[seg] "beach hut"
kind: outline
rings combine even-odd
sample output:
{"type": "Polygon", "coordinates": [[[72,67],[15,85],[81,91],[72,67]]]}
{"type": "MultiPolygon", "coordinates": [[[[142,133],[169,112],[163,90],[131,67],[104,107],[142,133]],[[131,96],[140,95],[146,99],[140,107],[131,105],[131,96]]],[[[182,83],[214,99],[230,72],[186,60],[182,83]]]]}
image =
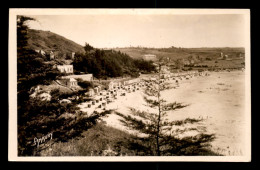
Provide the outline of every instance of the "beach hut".
{"type": "Polygon", "coordinates": [[[106,102],[102,102],[102,106],[105,107],[106,107],[107,102],[106,104],[106,102]]]}
{"type": "Polygon", "coordinates": [[[99,92],[99,88],[97,87],[96,88],[95,86],[94,91],[97,95],[99,92]]]}
{"type": "Polygon", "coordinates": [[[107,100],[107,104],[111,103],[112,101],[109,97],[107,100]]]}
{"type": "Polygon", "coordinates": [[[90,89],[89,91],[84,94],[87,95],[89,97],[95,96],[93,95],[95,94],[93,89],[90,89]]]}
{"type": "Polygon", "coordinates": [[[101,91],[101,86],[97,86],[98,90],[101,91]]]}
{"type": "Polygon", "coordinates": [[[99,103],[99,99],[97,98],[95,99],[96,103],[99,103]]]}
{"type": "Polygon", "coordinates": [[[111,90],[114,88],[115,84],[115,83],[111,81],[111,82],[108,83],[108,89],[111,90]]]}
{"type": "Polygon", "coordinates": [[[106,93],[105,89],[104,91],[103,89],[102,92],[101,90],[99,94],[101,95],[105,95],[106,93]]]}

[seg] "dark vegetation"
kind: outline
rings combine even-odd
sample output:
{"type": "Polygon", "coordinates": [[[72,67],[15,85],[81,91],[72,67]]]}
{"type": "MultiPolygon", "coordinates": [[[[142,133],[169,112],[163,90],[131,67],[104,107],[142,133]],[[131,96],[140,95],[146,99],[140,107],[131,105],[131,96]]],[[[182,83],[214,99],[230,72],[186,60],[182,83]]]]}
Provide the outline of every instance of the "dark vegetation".
{"type": "MultiPolygon", "coordinates": [[[[159,139],[160,145],[160,156],[181,156],[185,155],[185,156],[189,155],[194,156],[220,156],[219,154],[214,152],[209,149],[210,143],[216,137],[212,134],[205,134],[201,133],[195,136],[189,136],[182,138],[175,137],[179,134],[176,133],[183,133],[190,130],[198,130],[196,129],[186,129],[182,130],[177,130],[170,134],[164,133],[160,133],[159,139]]],[[[137,119],[130,115],[126,116],[120,113],[115,113],[123,118],[121,122],[126,126],[139,131],[145,134],[150,135],[146,138],[135,137],[133,135],[129,141],[120,142],[125,144],[128,150],[134,150],[135,155],[141,156],[142,155],[151,156],[158,155],[156,146],[155,148],[157,129],[156,124],[153,122],[157,120],[155,115],[151,115],[150,113],[140,112],[133,112],[133,115],[142,117],[146,120],[150,120],[150,124],[142,120],[137,119]]],[[[164,127],[165,131],[168,131],[172,128],[165,128],[171,126],[181,126],[188,123],[194,123],[202,121],[202,119],[194,119],[188,118],[184,120],[179,120],[171,122],[163,121],[160,124],[161,127],[164,127]]]]}
{"type": "MultiPolygon", "coordinates": [[[[44,58],[29,47],[28,42],[28,27],[25,23],[34,19],[29,17],[19,16],[17,18],[17,66],[19,71],[17,75],[18,85],[17,93],[18,99],[18,156],[26,156],[37,155],[40,148],[33,147],[34,137],[40,138],[48,133],[52,132],[55,137],[54,141],[66,141],[71,138],[80,135],[84,129],[87,129],[96,123],[97,119],[103,114],[95,114],[90,117],[84,117],[85,113],[80,112],[76,106],[81,100],[81,98],[70,103],[61,104],[59,101],[61,99],[78,95],[79,96],[85,92],[87,87],[92,85],[81,81],[80,84],[84,89],[80,91],[71,93],[65,93],[61,94],[59,90],[50,91],[52,96],[51,101],[43,101],[37,98],[31,98],[29,97],[31,89],[37,85],[42,84],[48,85],[54,80],[63,75],[56,70],[52,69],[52,65],[45,62],[44,58]],[[67,113],[71,115],[66,117],[67,113]]],[[[103,115],[109,113],[104,111],[103,115]]]]}
{"type": "Polygon", "coordinates": [[[141,60],[134,60],[125,54],[118,52],[110,51],[106,52],[102,50],[95,49],[88,44],[80,51],[80,46],[64,38],[49,32],[30,30],[26,23],[35,19],[28,17],[18,16],[17,21],[17,44],[18,88],[17,92],[18,98],[18,156],[24,156],[37,155],[42,148],[36,148],[33,143],[35,137],[40,138],[48,133],[52,132],[54,137],[53,142],[61,141],[65,142],[73,137],[80,136],[81,133],[95,124],[100,117],[108,113],[96,114],[90,117],[86,117],[86,113],[80,112],[76,105],[84,101],[83,95],[89,88],[93,87],[94,84],[78,79],[78,85],[82,87],[82,90],[76,92],[64,93],[56,89],[51,91],[51,101],[43,101],[37,98],[32,99],[28,96],[32,93],[32,88],[40,84],[47,85],[51,84],[53,80],[57,79],[64,75],[51,67],[56,63],[60,64],[61,61],[49,61],[48,57],[35,52],[34,49],[38,49],[49,50],[54,49],[65,53],[74,51],[85,52],[77,54],[73,63],[76,71],[86,71],[92,73],[99,78],[107,76],[110,77],[122,76],[124,74],[129,74],[133,76],[138,76],[140,70],[150,71],[154,68],[151,63],[141,60]],[[59,101],[68,98],[72,98],[72,103],[60,103],[59,101]]]}
{"type": "Polygon", "coordinates": [[[66,142],[70,139],[80,136],[82,132],[90,128],[97,123],[98,119],[102,116],[110,112],[104,112],[101,114],[94,113],[93,115],[85,117],[86,113],[79,111],[75,103],[61,104],[56,101],[43,101],[29,100],[25,109],[24,107],[24,116],[19,118],[19,121],[22,122],[26,121],[26,124],[19,123],[19,128],[20,130],[18,138],[19,140],[19,155],[29,156],[32,155],[37,156],[38,152],[44,149],[45,145],[42,145],[38,148],[33,145],[34,137],[40,138],[45,135],[49,133],[53,133],[53,138],[51,142],[56,142],[60,141],[62,142],[66,142]]]}
{"type": "Polygon", "coordinates": [[[78,85],[85,90],[88,91],[88,89],[93,88],[94,88],[94,84],[91,82],[85,81],[80,78],[77,78],[78,85]]]}
{"type": "Polygon", "coordinates": [[[138,77],[140,72],[149,73],[152,71],[155,71],[155,66],[151,63],[153,62],[145,61],[146,60],[133,59],[126,54],[112,50],[104,50],[96,49],[92,47],[88,44],[86,44],[85,50],[88,50],[84,53],[76,53],[73,63],[75,72],[75,74],[82,72],[88,73],[92,73],[96,78],[119,77],[123,76],[127,76],[138,77]]]}
{"type": "MultiPolygon", "coordinates": [[[[39,155],[46,156],[111,156],[152,156],[156,155],[154,142],[152,138],[142,138],[114,128],[106,125],[103,121],[95,125],[91,128],[83,132],[81,136],[73,139],[71,139],[67,142],[58,142],[49,147],[53,150],[43,150],[39,155]]],[[[161,145],[162,150],[161,155],[166,156],[192,156],[196,155],[201,156],[220,156],[206,148],[207,148],[209,141],[214,140],[214,135],[200,134],[193,137],[188,137],[181,139],[176,138],[171,136],[164,136],[162,146],[161,145]]]]}

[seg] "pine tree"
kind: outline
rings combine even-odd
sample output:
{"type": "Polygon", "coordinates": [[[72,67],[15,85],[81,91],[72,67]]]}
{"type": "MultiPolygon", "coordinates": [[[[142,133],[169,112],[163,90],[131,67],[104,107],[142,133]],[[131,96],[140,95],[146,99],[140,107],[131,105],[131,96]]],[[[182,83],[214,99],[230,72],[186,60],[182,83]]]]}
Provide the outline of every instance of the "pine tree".
{"type": "Polygon", "coordinates": [[[28,30],[29,28],[27,24],[25,24],[29,21],[31,21],[36,20],[30,17],[22,16],[17,16],[17,50],[18,56],[24,54],[28,49],[28,30]]]}
{"type": "Polygon", "coordinates": [[[182,139],[177,138],[177,132],[172,129],[174,125],[179,126],[188,123],[193,123],[198,122],[203,120],[201,119],[192,119],[188,118],[184,120],[176,121],[169,121],[167,118],[167,112],[183,108],[187,106],[180,103],[175,102],[171,103],[167,103],[161,96],[161,92],[167,89],[171,88],[170,84],[166,82],[162,79],[162,67],[166,65],[167,61],[160,60],[157,78],[152,80],[144,80],[146,85],[146,89],[144,91],[144,99],[149,107],[153,109],[153,111],[137,111],[132,108],[133,116],[126,116],[120,113],[116,113],[125,119],[121,121],[127,126],[133,129],[138,130],[142,133],[149,136],[146,138],[141,138],[143,148],[138,144],[134,143],[133,146],[138,146],[136,149],[143,155],[143,151],[147,155],[158,155],[156,156],[168,155],[216,155],[216,154],[207,149],[208,143],[214,139],[214,135],[210,134],[204,134],[202,133],[194,137],[193,136],[189,136],[182,139]],[[138,118],[142,118],[141,120],[138,118]]]}

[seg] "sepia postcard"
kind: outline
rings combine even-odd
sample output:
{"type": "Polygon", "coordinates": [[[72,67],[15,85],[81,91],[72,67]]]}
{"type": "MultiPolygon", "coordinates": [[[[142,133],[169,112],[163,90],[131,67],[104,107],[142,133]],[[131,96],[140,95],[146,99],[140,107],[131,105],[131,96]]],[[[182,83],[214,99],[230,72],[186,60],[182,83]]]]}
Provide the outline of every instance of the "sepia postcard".
{"type": "Polygon", "coordinates": [[[8,161],[123,161],[170,162],[179,161],[214,162],[251,162],[251,121],[250,10],[246,9],[72,9],[10,8],[9,13],[9,83],[9,114],[8,161]]]}

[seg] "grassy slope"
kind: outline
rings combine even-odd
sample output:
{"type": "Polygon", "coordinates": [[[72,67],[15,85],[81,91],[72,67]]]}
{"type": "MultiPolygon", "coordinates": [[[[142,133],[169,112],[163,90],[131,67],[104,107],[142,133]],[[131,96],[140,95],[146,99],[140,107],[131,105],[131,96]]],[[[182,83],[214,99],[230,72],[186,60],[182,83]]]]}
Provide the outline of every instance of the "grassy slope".
{"type": "Polygon", "coordinates": [[[145,48],[115,48],[114,50],[120,51],[129,55],[130,57],[135,58],[142,58],[143,55],[148,54],[154,54],[160,57],[161,56],[165,56],[174,57],[175,59],[179,58],[183,56],[188,56],[189,54],[189,53],[181,51],[164,51],[159,49],[145,48]]]}
{"type": "Polygon", "coordinates": [[[59,51],[62,53],[80,52],[84,52],[84,50],[82,46],[68,39],[57,34],[53,33],[49,31],[35,30],[30,29],[28,32],[29,39],[28,41],[29,47],[36,50],[36,49],[40,50],[40,49],[45,51],[46,50],[52,50],[59,51]]]}
{"type": "Polygon", "coordinates": [[[129,150],[125,142],[129,141],[133,138],[132,135],[114,128],[106,126],[102,123],[99,123],[92,128],[82,134],[82,137],[72,139],[67,143],[59,142],[52,145],[50,149],[41,151],[41,155],[44,156],[95,156],[118,155],[126,155],[130,156],[135,154],[133,150],[129,150]],[[110,150],[116,151],[116,153],[109,151],[110,150]]]}
{"type": "Polygon", "coordinates": [[[241,52],[243,54],[245,53],[243,48],[160,48],[115,48],[114,50],[120,51],[126,53],[132,57],[135,58],[142,58],[142,55],[147,54],[154,54],[160,57],[161,56],[166,56],[175,59],[181,58],[185,58],[191,55],[198,55],[201,57],[218,57],[220,56],[220,52],[230,55],[230,57],[236,57],[236,54],[241,52]]]}
{"type": "Polygon", "coordinates": [[[115,48],[114,50],[120,51],[129,55],[130,57],[135,58],[142,58],[144,54],[154,54],[159,57],[168,57],[173,61],[179,59],[186,59],[190,56],[196,57],[198,56],[203,59],[201,60],[203,61],[198,64],[205,64],[209,66],[216,66],[226,68],[239,67],[243,66],[240,64],[245,61],[244,58],[241,58],[238,57],[241,52],[242,56],[243,57],[245,56],[245,49],[243,48],[165,48],[161,49],[151,48],[115,48]],[[219,58],[222,51],[224,55],[229,55],[229,58],[234,59],[231,61],[224,60],[220,60],[216,59],[219,58]],[[210,57],[211,61],[205,59],[210,57]]]}

